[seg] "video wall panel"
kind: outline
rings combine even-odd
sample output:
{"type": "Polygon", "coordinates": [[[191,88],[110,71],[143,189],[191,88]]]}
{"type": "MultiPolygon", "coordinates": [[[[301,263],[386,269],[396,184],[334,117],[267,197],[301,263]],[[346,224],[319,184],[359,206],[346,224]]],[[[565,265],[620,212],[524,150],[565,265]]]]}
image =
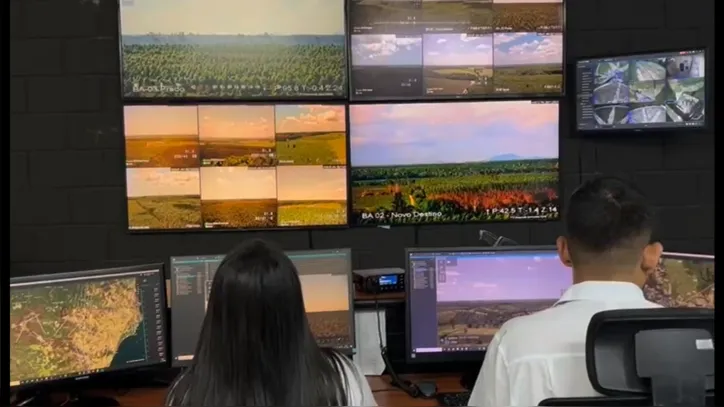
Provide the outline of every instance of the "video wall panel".
{"type": "Polygon", "coordinates": [[[563,88],[563,36],[564,14],[562,0],[349,0],[351,72],[351,95],[352,100],[381,99],[528,97],[535,95],[561,96],[563,88]]]}
{"type": "Polygon", "coordinates": [[[525,220],[554,220],[559,218],[559,119],[558,102],[508,101],[354,105],[350,107],[350,132],[352,225],[427,224],[525,220]]]}
{"type": "Polygon", "coordinates": [[[120,22],[121,27],[123,96],[128,99],[252,99],[340,97],[346,96],[346,53],[344,0],[122,0],[120,22]]]}
{"type": "Polygon", "coordinates": [[[345,106],[336,105],[252,105],[154,106],[137,105],[124,107],[128,215],[129,230],[252,229],[347,225],[347,144],[345,106]]]}

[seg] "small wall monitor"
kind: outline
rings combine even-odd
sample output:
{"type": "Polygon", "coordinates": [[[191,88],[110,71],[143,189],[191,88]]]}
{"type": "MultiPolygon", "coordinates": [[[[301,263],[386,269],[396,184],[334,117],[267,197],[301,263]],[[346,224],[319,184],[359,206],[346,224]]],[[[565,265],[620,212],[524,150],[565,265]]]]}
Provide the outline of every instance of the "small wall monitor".
{"type": "Polygon", "coordinates": [[[644,288],[644,292],[647,299],[666,307],[676,307],[714,308],[715,303],[714,299],[715,283],[714,278],[715,270],[715,256],[711,255],[665,252],[662,256],[658,266],[650,276],[644,288]]]}
{"type": "Polygon", "coordinates": [[[482,361],[482,355],[497,331],[507,321],[516,317],[526,315],[551,307],[572,284],[572,269],[562,264],[554,247],[529,247],[519,246],[500,248],[446,248],[408,249],[406,254],[407,272],[407,360],[413,362],[482,361]]]}
{"type": "Polygon", "coordinates": [[[349,4],[349,24],[351,56],[351,99],[374,99],[475,98],[504,97],[561,96],[563,87],[563,34],[564,17],[562,0],[351,0],[349,4]]]}
{"type": "Polygon", "coordinates": [[[86,379],[90,376],[163,364],[169,359],[166,352],[165,285],[162,265],[140,266],[14,278],[10,282],[10,387],[15,388],[61,384],[56,382],[86,379]]]}
{"type": "Polygon", "coordinates": [[[237,105],[159,106],[133,105],[124,108],[128,224],[131,231],[168,230],[255,229],[347,226],[347,144],[345,107],[340,105],[237,105]]]}
{"type": "Polygon", "coordinates": [[[705,126],[706,112],[706,51],[701,49],[666,52],[615,56],[603,58],[581,60],[577,62],[577,127],[579,131],[635,130],[682,128],[700,128],[705,126]]]}
{"type": "MultiPolygon", "coordinates": [[[[320,346],[331,347],[346,353],[352,353],[355,346],[353,303],[351,253],[350,249],[333,249],[331,250],[293,251],[286,253],[297,268],[301,282],[307,317],[312,331],[320,346]]],[[[170,262],[171,294],[171,338],[172,366],[186,366],[192,361],[205,314],[214,275],[225,255],[172,257],[170,262]]]]}
{"type": "Polygon", "coordinates": [[[127,99],[220,99],[237,100],[294,98],[301,99],[342,97],[347,94],[345,20],[344,0],[214,0],[213,4],[203,0],[185,0],[181,2],[172,0],[121,0],[120,12],[121,49],[123,96],[127,99]]]}
{"type": "Polygon", "coordinates": [[[399,104],[367,104],[350,106],[350,140],[352,200],[352,225],[424,224],[528,220],[554,220],[559,218],[559,107],[557,102],[513,101],[478,101],[399,104]]]}

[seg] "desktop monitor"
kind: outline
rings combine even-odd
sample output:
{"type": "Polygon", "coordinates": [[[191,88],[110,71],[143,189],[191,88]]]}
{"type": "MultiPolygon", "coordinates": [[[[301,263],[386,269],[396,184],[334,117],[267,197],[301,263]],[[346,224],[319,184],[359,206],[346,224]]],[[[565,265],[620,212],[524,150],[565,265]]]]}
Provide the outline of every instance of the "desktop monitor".
{"type": "Polygon", "coordinates": [[[363,104],[350,106],[350,146],[351,224],[356,225],[395,225],[558,220],[559,216],[559,105],[557,101],[504,101],[451,102],[395,104],[363,104]]]}
{"type": "MultiPolygon", "coordinates": [[[[350,249],[331,249],[327,250],[295,251],[286,252],[296,267],[300,277],[306,312],[312,332],[320,346],[331,347],[345,353],[352,353],[355,345],[354,318],[352,305],[353,297],[351,276],[352,266],[350,249]]],[[[202,325],[214,275],[225,255],[171,257],[170,265],[171,291],[171,349],[173,366],[186,366],[193,360],[193,356],[202,325]]]]}
{"type": "Polygon", "coordinates": [[[702,49],[686,49],[677,51],[613,56],[579,60],[576,67],[577,81],[577,127],[579,131],[643,130],[652,129],[703,128],[706,124],[706,52],[702,49]]]}
{"type": "Polygon", "coordinates": [[[96,375],[163,364],[167,362],[165,286],[162,264],[149,265],[12,278],[10,284],[10,387],[15,388],[57,384],[61,381],[83,380],[96,375]]]}
{"type": "Polygon", "coordinates": [[[539,247],[511,246],[494,248],[446,248],[408,249],[406,253],[407,273],[407,361],[414,362],[482,361],[483,353],[498,330],[506,321],[516,317],[526,315],[551,307],[572,284],[572,270],[562,264],[554,247],[539,247]]]}
{"type": "Polygon", "coordinates": [[[271,105],[125,105],[124,110],[124,124],[128,226],[130,231],[178,230],[254,229],[339,227],[347,225],[347,152],[346,109],[344,105],[296,104],[271,105]]]}
{"type": "Polygon", "coordinates": [[[684,253],[665,252],[662,255],[658,266],[650,276],[644,288],[645,295],[648,300],[659,304],[665,307],[690,308],[714,308],[714,291],[715,287],[714,276],[714,268],[715,256],[707,255],[684,253]]]}
{"type": "Polygon", "coordinates": [[[563,92],[564,30],[564,5],[562,0],[363,0],[349,0],[348,14],[350,38],[351,86],[350,99],[355,100],[397,100],[450,98],[484,98],[497,97],[516,98],[536,96],[561,96],[563,92]]]}
{"type": "Polygon", "coordinates": [[[312,0],[214,0],[213,4],[205,0],[185,0],[181,2],[172,0],[120,0],[120,31],[123,95],[125,99],[166,100],[261,100],[293,98],[302,99],[343,97],[347,94],[346,71],[345,1],[341,0],[322,1],[312,0]]]}

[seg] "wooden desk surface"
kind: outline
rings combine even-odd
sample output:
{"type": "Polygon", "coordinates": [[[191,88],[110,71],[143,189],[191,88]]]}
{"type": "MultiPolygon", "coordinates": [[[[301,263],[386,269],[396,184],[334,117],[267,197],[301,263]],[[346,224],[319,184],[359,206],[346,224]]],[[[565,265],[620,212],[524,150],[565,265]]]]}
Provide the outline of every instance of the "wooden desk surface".
{"type": "MultiPolygon", "coordinates": [[[[435,399],[413,399],[402,391],[389,385],[389,378],[385,376],[367,378],[379,406],[408,407],[438,406],[435,399]]],[[[121,395],[106,392],[105,395],[114,397],[122,407],[137,407],[162,406],[166,392],[166,388],[140,388],[131,390],[121,395]]],[[[459,383],[460,375],[444,374],[442,375],[407,375],[403,377],[414,382],[427,380],[436,382],[440,392],[449,392],[464,391],[459,383]]]]}

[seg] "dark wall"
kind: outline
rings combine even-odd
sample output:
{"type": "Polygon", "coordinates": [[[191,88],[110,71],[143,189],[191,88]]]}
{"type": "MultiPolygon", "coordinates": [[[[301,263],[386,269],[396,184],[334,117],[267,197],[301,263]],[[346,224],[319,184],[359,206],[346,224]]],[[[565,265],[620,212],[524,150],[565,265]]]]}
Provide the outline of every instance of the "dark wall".
{"type": "MultiPolygon", "coordinates": [[[[286,249],[353,248],[356,268],[403,266],[403,248],[411,246],[448,246],[479,245],[478,231],[483,228],[525,244],[551,244],[561,229],[559,223],[530,223],[458,226],[396,227],[389,229],[363,229],[253,233],[247,232],[129,235],[126,231],[124,168],[116,8],[114,0],[11,0],[11,160],[11,276],[48,273],[87,268],[167,260],[171,255],[224,253],[241,239],[257,236],[276,241],[286,249]]],[[[571,135],[567,109],[562,109],[561,154],[562,181],[564,193],[595,172],[624,174],[637,180],[659,208],[663,223],[659,233],[667,249],[713,253],[714,168],[714,131],[619,138],[575,139],[571,135]]],[[[713,0],[567,0],[567,62],[581,56],[687,47],[708,46],[713,57],[714,33],[713,0]]]]}

